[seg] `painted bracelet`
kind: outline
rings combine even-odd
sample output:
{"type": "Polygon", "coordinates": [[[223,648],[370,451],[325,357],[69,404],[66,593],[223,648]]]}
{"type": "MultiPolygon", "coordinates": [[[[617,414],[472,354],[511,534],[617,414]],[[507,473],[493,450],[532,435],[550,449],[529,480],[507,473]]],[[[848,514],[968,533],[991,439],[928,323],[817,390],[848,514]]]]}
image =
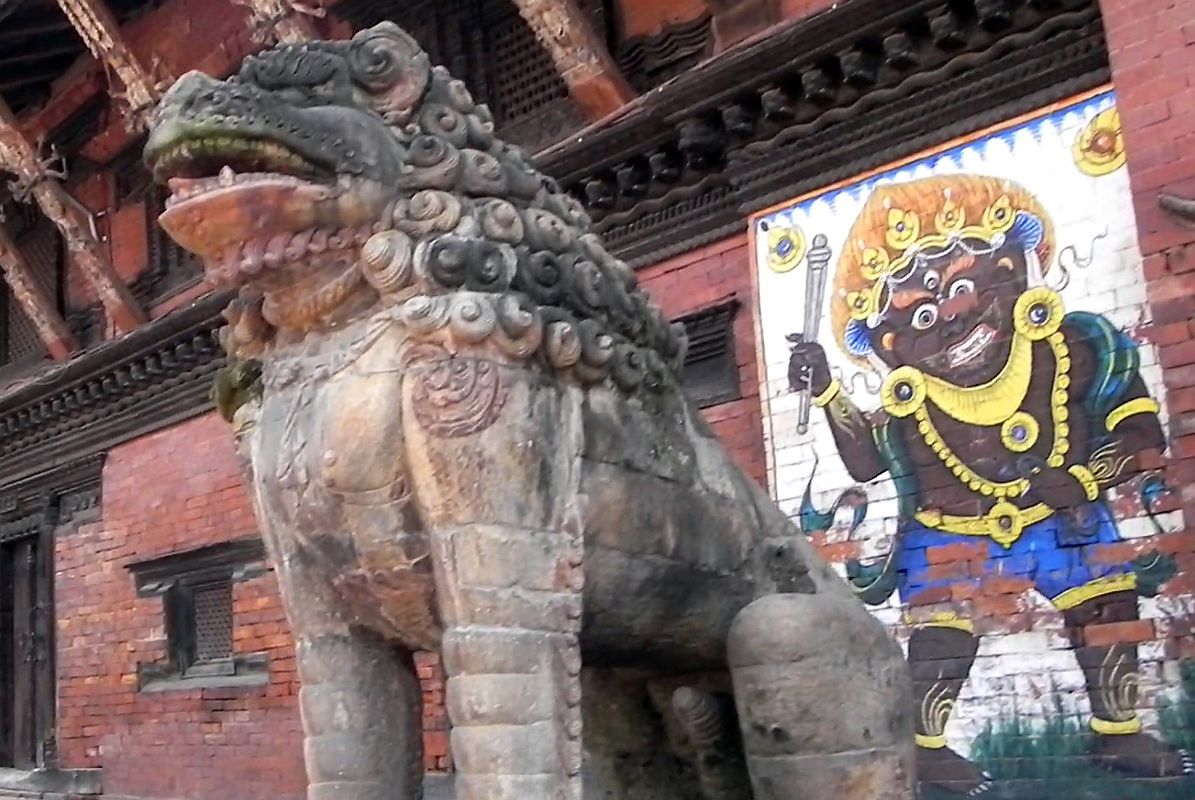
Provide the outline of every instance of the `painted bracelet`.
{"type": "Polygon", "coordinates": [[[1089,501],[1095,501],[1099,495],[1100,491],[1098,482],[1089,468],[1082,465],[1073,465],[1066,470],[1078,481],[1085,491],[1086,496],[1089,501]]]}
{"type": "Polygon", "coordinates": [[[819,407],[823,407],[827,405],[837,396],[841,389],[841,383],[836,379],[832,379],[830,383],[824,391],[812,398],[813,404],[819,407]]]}

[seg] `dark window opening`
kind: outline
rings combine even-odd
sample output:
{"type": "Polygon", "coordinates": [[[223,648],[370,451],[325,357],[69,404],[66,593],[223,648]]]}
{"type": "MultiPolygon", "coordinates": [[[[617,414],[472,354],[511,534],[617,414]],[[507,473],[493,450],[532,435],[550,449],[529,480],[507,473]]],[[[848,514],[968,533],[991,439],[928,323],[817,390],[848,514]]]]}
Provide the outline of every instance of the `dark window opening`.
{"type": "Polygon", "coordinates": [[[140,597],[162,597],[166,632],[166,657],[160,661],[139,665],[141,691],[158,691],[216,686],[261,686],[268,680],[268,663],[264,653],[237,654],[234,644],[235,618],[233,596],[235,583],[261,575],[265,570],[263,548],[260,539],[246,539],[175,554],[130,566],[140,597]]]}
{"type": "Polygon", "coordinates": [[[688,341],[683,373],[683,384],[686,391],[699,407],[706,407],[741,398],[739,369],[735,356],[733,324],[739,303],[735,298],[725,302],[699,311],[676,320],[684,325],[688,341]]]}

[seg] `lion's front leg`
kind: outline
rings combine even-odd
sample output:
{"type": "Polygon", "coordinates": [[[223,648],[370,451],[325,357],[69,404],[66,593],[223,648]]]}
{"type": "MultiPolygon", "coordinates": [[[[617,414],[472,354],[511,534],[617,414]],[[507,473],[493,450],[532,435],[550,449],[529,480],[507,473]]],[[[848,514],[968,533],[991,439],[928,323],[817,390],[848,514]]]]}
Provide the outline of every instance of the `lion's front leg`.
{"type": "Polygon", "coordinates": [[[550,561],[566,564],[570,557],[558,533],[521,531],[475,526],[438,534],[436,552],[445,570],[441,608],[450,610],[442,648],[447,677],[447,707],[453,725],[452,750],[457,768],[457,800],[581,800],[581,710],[579,629],[580,596],[570,585],[552,585],[567,569],[536,569],[550,561]]]}
{"type": "Polygon", "coordinates": [[[354,623],[329,585],[284,546],[276,566],[295,640],[297,664],[301,680],[300,707],[304,731],[309,800],[418,800],[422,795],[422,695],[411,652],[354,623]]]}
{"type": "Polygon", "coordinates": [[[580,648],[583,543],[577,493],[580,434],[579,402],[573,390],[546,383],[525,372],[482,359],[448,357],[429,349],[409,370],[403,410],[408,457],[418,505],[430,530],[439,609],[444,628],[443,649],[454,760],[458,768],[456,800],[581,800],[581,727],[580,648]]]}

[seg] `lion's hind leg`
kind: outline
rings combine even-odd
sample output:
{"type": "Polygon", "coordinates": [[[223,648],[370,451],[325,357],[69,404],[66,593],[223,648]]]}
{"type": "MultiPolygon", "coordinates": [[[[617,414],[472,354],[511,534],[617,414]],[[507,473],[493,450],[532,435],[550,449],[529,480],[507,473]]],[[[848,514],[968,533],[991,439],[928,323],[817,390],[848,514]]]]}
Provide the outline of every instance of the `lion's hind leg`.
{"type": "Polygon", "coordinates": [[[756,800],[795,800],[814,797],[841,800],[903,800],[913,797],[914,776],[912,687],[900,648],[858,602],[846,593],[818,592],[767,595],[748,606],[737,617],[729,636],[729,655],[744,746],[756,800]]]}

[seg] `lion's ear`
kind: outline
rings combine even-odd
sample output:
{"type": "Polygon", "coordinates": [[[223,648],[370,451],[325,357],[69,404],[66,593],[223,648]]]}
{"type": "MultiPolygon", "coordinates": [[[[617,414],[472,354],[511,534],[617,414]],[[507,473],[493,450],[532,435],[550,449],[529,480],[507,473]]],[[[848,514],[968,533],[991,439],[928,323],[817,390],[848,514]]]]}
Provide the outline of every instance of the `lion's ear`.
{"type": "Polygon", "coordinates": [[[369,92],[378,111],[390,124],[405,125],[420,104],[428,88],[431,77],[430,59],[413,37],[391,22],[383,22],[354,36],[350,44],[348,60],[353,80],[369,92]]]}

